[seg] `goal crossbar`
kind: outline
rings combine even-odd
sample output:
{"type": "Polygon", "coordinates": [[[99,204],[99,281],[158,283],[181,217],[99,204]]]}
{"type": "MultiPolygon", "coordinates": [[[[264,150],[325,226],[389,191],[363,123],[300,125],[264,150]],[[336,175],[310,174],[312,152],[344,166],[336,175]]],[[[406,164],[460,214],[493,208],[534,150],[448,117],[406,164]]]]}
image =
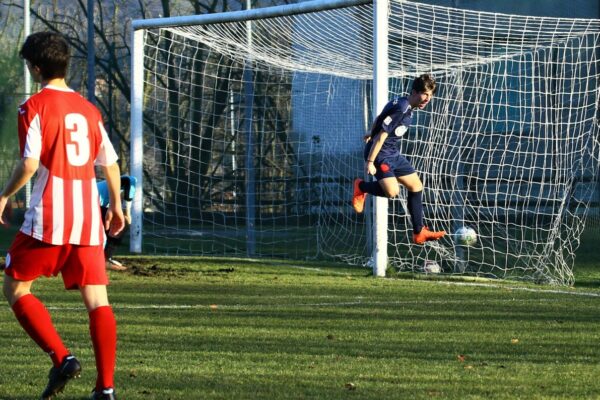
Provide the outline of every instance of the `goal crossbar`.
{"type": "Polygon", "coordinates": [[[133,31],[142,29],[175,27],[195,25],[203,25],[228,22],[239,22],[278,17],[295,15],[342,8],[368,4],[373,2],[370,0],[315,0],[305,2],[253,9],[218,13],[163,18],[143,19],[132,20],[132,27],[133,31]]]}

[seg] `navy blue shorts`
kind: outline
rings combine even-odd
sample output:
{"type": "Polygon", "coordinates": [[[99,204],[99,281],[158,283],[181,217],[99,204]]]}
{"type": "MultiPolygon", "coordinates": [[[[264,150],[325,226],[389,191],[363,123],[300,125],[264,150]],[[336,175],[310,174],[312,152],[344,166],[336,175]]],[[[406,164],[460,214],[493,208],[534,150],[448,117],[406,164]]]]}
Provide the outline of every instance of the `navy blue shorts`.
{"type": "Polygon", "coordinates": [[[416,172],[414,168],[408,160],[402,154],[398,154],[394,156],[387,157],[383,159],[376,158],[375,162],[374,164],[377,170],[375,177],[379,180],[384,178],[395,177],[399,177],[406,176],[412,174],[416,172]]]}

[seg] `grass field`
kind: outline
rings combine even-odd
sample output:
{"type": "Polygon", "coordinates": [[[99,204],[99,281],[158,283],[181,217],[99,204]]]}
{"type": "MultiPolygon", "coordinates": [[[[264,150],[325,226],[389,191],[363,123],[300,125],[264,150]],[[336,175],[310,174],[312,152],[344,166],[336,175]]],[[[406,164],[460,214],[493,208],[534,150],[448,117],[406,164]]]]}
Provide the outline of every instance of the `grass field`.
{"type": "MultiPolygon", "coordinates": [[[[586,275],[589,284],[582,288],[555,288],[492,282],[488,285],[407,279],[374,279],[366,270],[306,263],[220,259],[150,257],[146,258],[124,258],[131,267],[127,273],[112,272],[110,293],[119,325],[119,351],[116,382],[120,399],[463,399],[600,398],[600,313],[600,290],[591,284],[600,277],[591,271],[586,275]]],[[[0,399],[36,399],[45,385],[49,359],[25,336],[8,307],[0,308],[0,335],[3,347],[0,363],[0,399]]],[[[64,292],[60,280],[42,279],[33,289],[51,310],[58,330],[85,367],[82,378],[70,384],[60,399],[85,399],[95,381],[93,356],[88,337],[87,318],[77,292],[64,292]]]]}
{"type": "MultiPolygon", "coordinates": [[[[375,279],[368,270],[340,265],[286,261],[207,258],[119,257],[131,267],[126,273],[111,272],[110,294],[119,325],[119,337],[116,381],[119,399],[436,399],[600,399],[600,264],[595,240],[589,237],[581,246],[575,267],[576,283],[574,288],[540,286],[498,281],[477,282],[416,279],[410,274],[391,279],[375,279]]],[[[37,398],[45,384],[50,361],[21,330],[8,306],[0,307],[0,336],[3,349],[0,358],[0,400],[21,400],[37,398]]],[[[34,287],[34,293],[46,303],[65,342],[84,365],[82,378],[71,383],[60,399],[87,399],[96,377],[86,315],[77,292],[64,292],[60,279],[41,279],[34,287]]],[[[8,245],[14,232],[0,234],[0,248],[8,245]]]]}

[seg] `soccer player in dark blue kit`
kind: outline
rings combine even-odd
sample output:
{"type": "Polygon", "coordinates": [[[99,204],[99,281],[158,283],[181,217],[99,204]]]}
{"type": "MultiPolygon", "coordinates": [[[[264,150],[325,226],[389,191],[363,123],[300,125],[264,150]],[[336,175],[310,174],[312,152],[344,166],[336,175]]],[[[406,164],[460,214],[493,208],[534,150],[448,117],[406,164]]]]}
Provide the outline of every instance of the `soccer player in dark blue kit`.
{"type": "Polygon", "coordinates": [[[408,192],[407,197],[408,210],[410,214],[413,230],[413,242],[420,245],[428,241],[440,239],[445,235],[445,231],[432,231],[427,228],[424,223],[422,197],[423,185],[418,175],[408,159],[399,152],[398,142],[406,133],[412,121],[412,114],[414,109],[423,109],[430,101],[436,90],[436,83],[430,75],[424,74],[415,79],[412,85],[411,94],[406,97],[397,98],[389,102],[375,120],[369,134],[365,136],[366,145],[364,150],[365,164],[365,170],[367,174],[375,176],[378,181],[368,182],[361,179],[355,179],[352,203],[356,212],[363,213],[366,193],[376,196],[392,198],[398,195],[400,190],[399,184],[405,186],[408,192]]]}

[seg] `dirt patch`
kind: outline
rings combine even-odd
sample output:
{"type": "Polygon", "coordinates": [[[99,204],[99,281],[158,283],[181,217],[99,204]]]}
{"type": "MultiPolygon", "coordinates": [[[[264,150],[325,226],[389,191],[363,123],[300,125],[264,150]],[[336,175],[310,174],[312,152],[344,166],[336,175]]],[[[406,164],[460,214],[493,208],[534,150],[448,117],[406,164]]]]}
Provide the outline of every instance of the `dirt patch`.
{"type": "Polygon", "coordinates": [[[127,259],[124,263],[128,269],[123,272],[138,276],[156,277],[155,276],[179,277],[190,274],[215,275],[226,275],[235,272],[235,268],[231,267],[221,268],[217,268],[199,269],[192,266],[188,268],[179,264],[173,267],[169,262],[161,263],[160,260],[149,258],[137,258],[133,259],[127,259]]]}

